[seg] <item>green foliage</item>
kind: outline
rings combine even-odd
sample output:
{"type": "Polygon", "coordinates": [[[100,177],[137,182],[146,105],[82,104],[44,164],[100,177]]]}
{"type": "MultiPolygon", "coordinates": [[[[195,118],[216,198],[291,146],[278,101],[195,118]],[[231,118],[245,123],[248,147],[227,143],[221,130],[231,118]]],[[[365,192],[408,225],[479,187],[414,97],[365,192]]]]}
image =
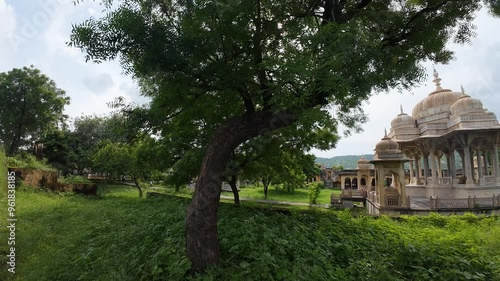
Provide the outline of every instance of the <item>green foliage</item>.
{"type": "Polygon", "coordinates": [[[47,164],[45,160],[43,161],[38,161],[33,155],[26,152],[21,152],[12,157],[6,157],[7,165],[8,167],[33,169],[53,171],[55,170],[51,165],[47,164]]]}
{"type": "Polygon", "coordinates": [[[80,142],[75,133],[64,129],[59,129],[49,132],[43,139],[43,153],[49,163],[64,174],[69,174],[75,170],[81,170],[80,165],[84,156],[82,152],[84,148],[80,146],[80,142]]]}
{"type": "MultiPolygon", "coordinates": [[[[397,220],[387,217],[374,218],[362,216],[354,217],[347,211],[330,211],[326,213],[298,212],[286,215],[266,210],[239,208],[224,204],[219,208],[222,262],[219,268],[211,268],[205,275],[185,276],[190,266],[184,251],[185,211],[189,200],[170,197],[138,200],[133,187],[103,186],[98,200],[76,195],[63,195],[30,190],[18,191],[18,222],[21,229],[16,238],[20,259],[17,265],[18,280],[125,280],[340,280],[344,281],[373,280],[471,280],[500,281],[500,216],[478,217],[472,214],[461,216],[443,216],[432,214],[426,217],[405,216],[397,220]]],[[[1,243],[0,250],[4,250],[7,243],[1,243]]]]}
{"type": "Polygon", "coordinates": [[[86,178],[78,175],[69,175],[63,178],[59,178],[58,181],[65,184],[90,184],[93,182],[86,178]]]}
{"type": "Polygon", "coordinates": [[[170,169],[166,179],[166,183],[172,185],[179,187],[179,186],[188,184],[199,174],[200,164],[204,154],[204,149],[192,149],[187,151],[186,151],[182,158],[175,162],[170,169]]]}
{"type": "MultiPolygon", "coordinates": [[[[2,144],[0,142],[0,175],[2,175],[0,178],[0,190],[5,191],[7,190],[7,171],[8,173],[7,166],[6,157],[4,148],[2,144]]],[[[2,196],[4,195],[2,191],[2,196]]]]}
{"type": "Polygon", "coordinates": [[[107,174],[111,178],[117,179],[119,176],[123,176],[127,175],[129,165],[132,165],[131,160],[132,156],[126,145],[118,143],[105,143],[95,154],[92,158],[93,164],[95,171],[107,174]]]}
{"type": "Polygon", "coordinates": [[[317,204],[317,199],[321,191],[321,190],[325,188],[324,184],[319,182],[315,182],[308,184],[309,194],[309,203],[312,204],[317,204]]]}
{"type": "Polygon", "coordinates": [[[149,142],[139,142],[132,144],[107,142],[101,144],[102,147],[92,156],[93,164],[95,170],[106,174],[112,178],[117,178],[123,176],[130,176],[139,191],[139,196],[142,197],[142,192],[140,180],[143,179],[149,178],[156,164],[151,162],[153,159],[146,158],[145,156],[150,154],[149,142]]]}
{"type": "Polygon", "coordinates": [[[124,142],[126,139],[124,130],[125,126],[122,116],[118,113],[114,113],[107,116],[95,116],[97,115],[80,116],[74,120],[74,130],[67,133],[69,143],[66,145],[68,149],[66,153],[72,155],[76,155],[74,163],[75,168],[81,173],[86,168],[94,168],[93,165],[92,158],[99,148],[106,143],[113,142],[124,142]]]}
{"type": "Polygon", "coordinates": [[[21,146],[31,144],[31,142],[36,141],[43,137],[49,131],[57,127],[57,124],[65,119],[66,115],[63,115],[64,106],[69,104],[69,97],[65,97],[65,92],[57,87],[55,82],[32,66],[19,69],[15,68],[8,72],[0,73],[0,96],[2,100],[0,104],[0,139],[5,143],[7,155],[11,156],[15,154],[21,146]]]}

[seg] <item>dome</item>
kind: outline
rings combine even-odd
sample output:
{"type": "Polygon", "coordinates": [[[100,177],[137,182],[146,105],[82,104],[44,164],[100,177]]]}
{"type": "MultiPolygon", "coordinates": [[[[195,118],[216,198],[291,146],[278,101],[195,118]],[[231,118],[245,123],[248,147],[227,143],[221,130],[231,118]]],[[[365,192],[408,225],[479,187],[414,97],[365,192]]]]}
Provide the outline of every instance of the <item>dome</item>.
{"type": "Polygon", "coordinates": [[[358,160],[357,164],[369,164],[369,161],[368,160],[363,157],[365,156],[360,156],[362,157],[358,160]]]}
{"type": "Polygon", "coordinates": [[[462,113],[477,112],[484,112],[483,104],[480,100],[473,98],[465,94],[463,94],[463,96],[454,103],[451,107],[451,112],[453,115],[457,115],[462,113]]]}
{"type": "Polygon", "coordinates": [[[388,152],[392,152],[396,150],[399,150],[399,144],[388,137],[387,138],[387,133],[384,138],[376,144],[375,151],[378,153],[383,152],[381,153],[388,152]]]}
{"type": "Polygon", "coordinates": [[[358,161],[357,164],[357,169],[360,170],[369,170],[371,168],[370,163],[369,161],[362,156],[358,161]]]}
{"type": "Polygon", "coordinates": [[[415,127],[415,119],[411,116],[410,116],[405,113],[401,113],[391,121],[391,128],[410,127],[415,127]]]}
{"type": "Polygon", "coordinates": [[[434,81],[436,85],[436,90],[432,92],[424,99],[415,105],[412,112],[412,116],[417,120],[442,113],[447,112],[449,113],[451,105],[457,101],[463,94],[458,92],[453,92],[448,89],[443,89],[440,84],[441,79],[439,78],[438,74],[434,68],[434,81]]]}
{"type": "Polygon", "coordinates": [[[435,91],[430,94],[423,100],[418,103],[413,109],[412,114],[415,119],[421,119],[426,117],[444,112],[449,111],[452,104],[456,102],[463,94],[458,92],[453,92],[450,90],[446,89],[439,91],[435,91]]]}
{"type": "Polygon", "coordinates": [[[373,161],[390,161],[399,160],[403,159],[404,156],[400,150],[399,147],[398,143],[387,136],[387,132],[385,132],[385,135],[383,139],[377,143],[374,150],[375,150],[373,161]]]}

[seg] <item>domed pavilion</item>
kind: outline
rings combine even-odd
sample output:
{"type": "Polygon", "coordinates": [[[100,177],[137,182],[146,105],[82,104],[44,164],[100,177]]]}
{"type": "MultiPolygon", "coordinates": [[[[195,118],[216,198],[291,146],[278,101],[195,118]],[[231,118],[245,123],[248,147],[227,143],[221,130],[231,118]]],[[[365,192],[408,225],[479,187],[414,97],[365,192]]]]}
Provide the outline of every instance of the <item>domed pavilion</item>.
{"type": "MultiPolygon", "coordinates": [[[[404,193],[411,198],[427,198],[432,197],[452,199],[475,197],[491,197],[500,194],[500,174],[498,156],[498,147],[500,140],[500,126],[495,114],[485,109],[481,101],[466,94],[462,86],[460,93],[442,87],[438,73],[434,70],[433,77],[436,88],[425,98],[415,105],[410,116],[400,108],[400,113],[392,120],[390,131],[376,146],[373,163],[377,166],[384,159],[401,160],[406,157],[409,162],[410,180],[401,186],[400,181],[396,181],[402,188],[394,187],[399,193],[400,199],[404,201],[404,193]]],[[[377,185],[377,194],[384,192],[377,185]]]]}
{"type": "Polygon", "coordinates": [[[385,209],[391,209],[408,208],[407,202],[404,164],[407,160],[401,150],[397,142],[388,137],[386,131],[384,138],[376,144],[374,156],[371,162],[374,166],[375,174],[375,190],[371,190],[367,195],[370,204],[366,205],[370,214],[378,214],[385,209]]]}

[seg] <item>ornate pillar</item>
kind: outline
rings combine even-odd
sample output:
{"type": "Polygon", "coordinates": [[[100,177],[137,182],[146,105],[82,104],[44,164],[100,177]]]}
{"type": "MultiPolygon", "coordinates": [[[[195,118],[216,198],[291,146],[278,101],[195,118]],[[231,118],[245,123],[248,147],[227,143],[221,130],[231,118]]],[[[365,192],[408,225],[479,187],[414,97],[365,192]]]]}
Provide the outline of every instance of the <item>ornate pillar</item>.
{"type": "Polygon", "coordinates": [[[449,170],[449,175],[452,179],[452,180],[456,178],[456,174],[455,157],[455,152],[453,149],[449,154],[450,163],[449,170]]]}
{"type": "MultiPolygon", "coordinates": [[[[402,161],[400,164],[399,171],[400,175],[403,175],[398,177],[399,179],[399,185],[398,189],[400,194],[400,206],[406,206],[406,202],[407,198],[406,197],[405,178],[404,164],[402,161]]],[[[410,163],[411,167],[412,166],[411,164],[411,160],[410,163]]]]}
{"type": "Polygon", "coordinates": [[[429,159],[428,155],[424,155],[423,158],[424,174],[424,181],[426,185],[428,183],[429,171],[429,159]]]}
{"type": "Polygon", "coordinates": [[[479,148],[478,150],[476,150],[477,163],[478,167],[478,171],[477,176],[478,180],[476,181],[480,184],[478,185],[482,185],[484,184],[483,167],[483,162],[481,159],[482,152],[479,148]]]}
{"type": "Polygon", "coordinates": [[[493,169],[493,173],[497,179],[497,182],[500,175],[500,171],[498,157],[498,148],[496,144],[493,147],[493,154],[492,161],[493,169]]]}
{"type": "Polygon", "coordinates": [[[465,169],[465,158],[464,149],[463,149],[459,151],[459,154],[461,158],[462,166],[462,173],[465,177],[466,174],[465,169]]]}
{"type": "Polygon", "coordinates": [[[450,177],[451,177],[451,166],[450,153],[448,152],[449,153],[445,153],[446,160],[447,172],[447,176],[450,177]]]}
{"type": "Polygon", "coordinates": [[[476,166],[474,162],[475,154],[475,150],[472,148],[470,148],[470,158],[472,173],[472,178],[474,183],[476,183],[476,175],[477,177],[476,170],[476,166]]]}
{"type": "Polygon", "coordinates": [[[483,149],[482,151],[483,159],[484,175],[489,175],[489,171],[490,171],[488,163],[488,160],[489,150],[483,149]]]}
{"type": "Polygon", "coordinates": [[[431,167],[431,171],[432,185],[438,185],[437,176],[436,159],[435,152],[433,151],[431,151],[430,155],[431,167]]]}
{"type": "Polygon", "coordinates": [[[464,146],[464,157],[463,161],[464,167],[463,165],[464,172],[463,170],[464,175],[466,178],[466,184],[472,184],[474,183],[473,178],[473,172],[471,166],[471,158],[469,145],[468,144],[464,146]]]}
{"type": "Polygon", "coordinates": [[[385,206],[385,186],[384,186],[386,181],[385,180],[385,169],[382,167],[378,167],[377,172],[378,179],[376,182],[376,188],[379,201],[380,202],[378,202],[381,207],[384,206],[385,206]]]}
{"type": "Polygon", "coordinates": [[[436,153],[437,167],[437,178],[443,177],[442,167],[441,164],[442,153],[443,152],[439,151],[436,153]]]}
{"type": "Polygon", "coordinates": [[[409,161],[410,171],[410,183],[414,183],[414,169],[413,160],[411,160],[409,161]]]}
{"type": "Polygon", "coordinates": [[[420,159],[419,155],[417,155],[415,156],[416,162],[415,160],[416,176],[416,184],[419,185],[422,183],[420,182],[421,174],[420,159]]]}

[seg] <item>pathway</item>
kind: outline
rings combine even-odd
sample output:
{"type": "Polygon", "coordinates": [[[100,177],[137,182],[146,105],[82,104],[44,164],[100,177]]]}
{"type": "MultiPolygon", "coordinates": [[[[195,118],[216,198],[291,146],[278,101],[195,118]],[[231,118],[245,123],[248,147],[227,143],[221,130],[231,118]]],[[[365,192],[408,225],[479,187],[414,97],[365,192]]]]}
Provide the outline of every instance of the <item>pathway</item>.
{"type": "Polygon", "coordinates": [[[420,210],[429,210],[430,208],[430,199],[426,197],[410,197],[410,198],[411,209],[420,210]]]}

